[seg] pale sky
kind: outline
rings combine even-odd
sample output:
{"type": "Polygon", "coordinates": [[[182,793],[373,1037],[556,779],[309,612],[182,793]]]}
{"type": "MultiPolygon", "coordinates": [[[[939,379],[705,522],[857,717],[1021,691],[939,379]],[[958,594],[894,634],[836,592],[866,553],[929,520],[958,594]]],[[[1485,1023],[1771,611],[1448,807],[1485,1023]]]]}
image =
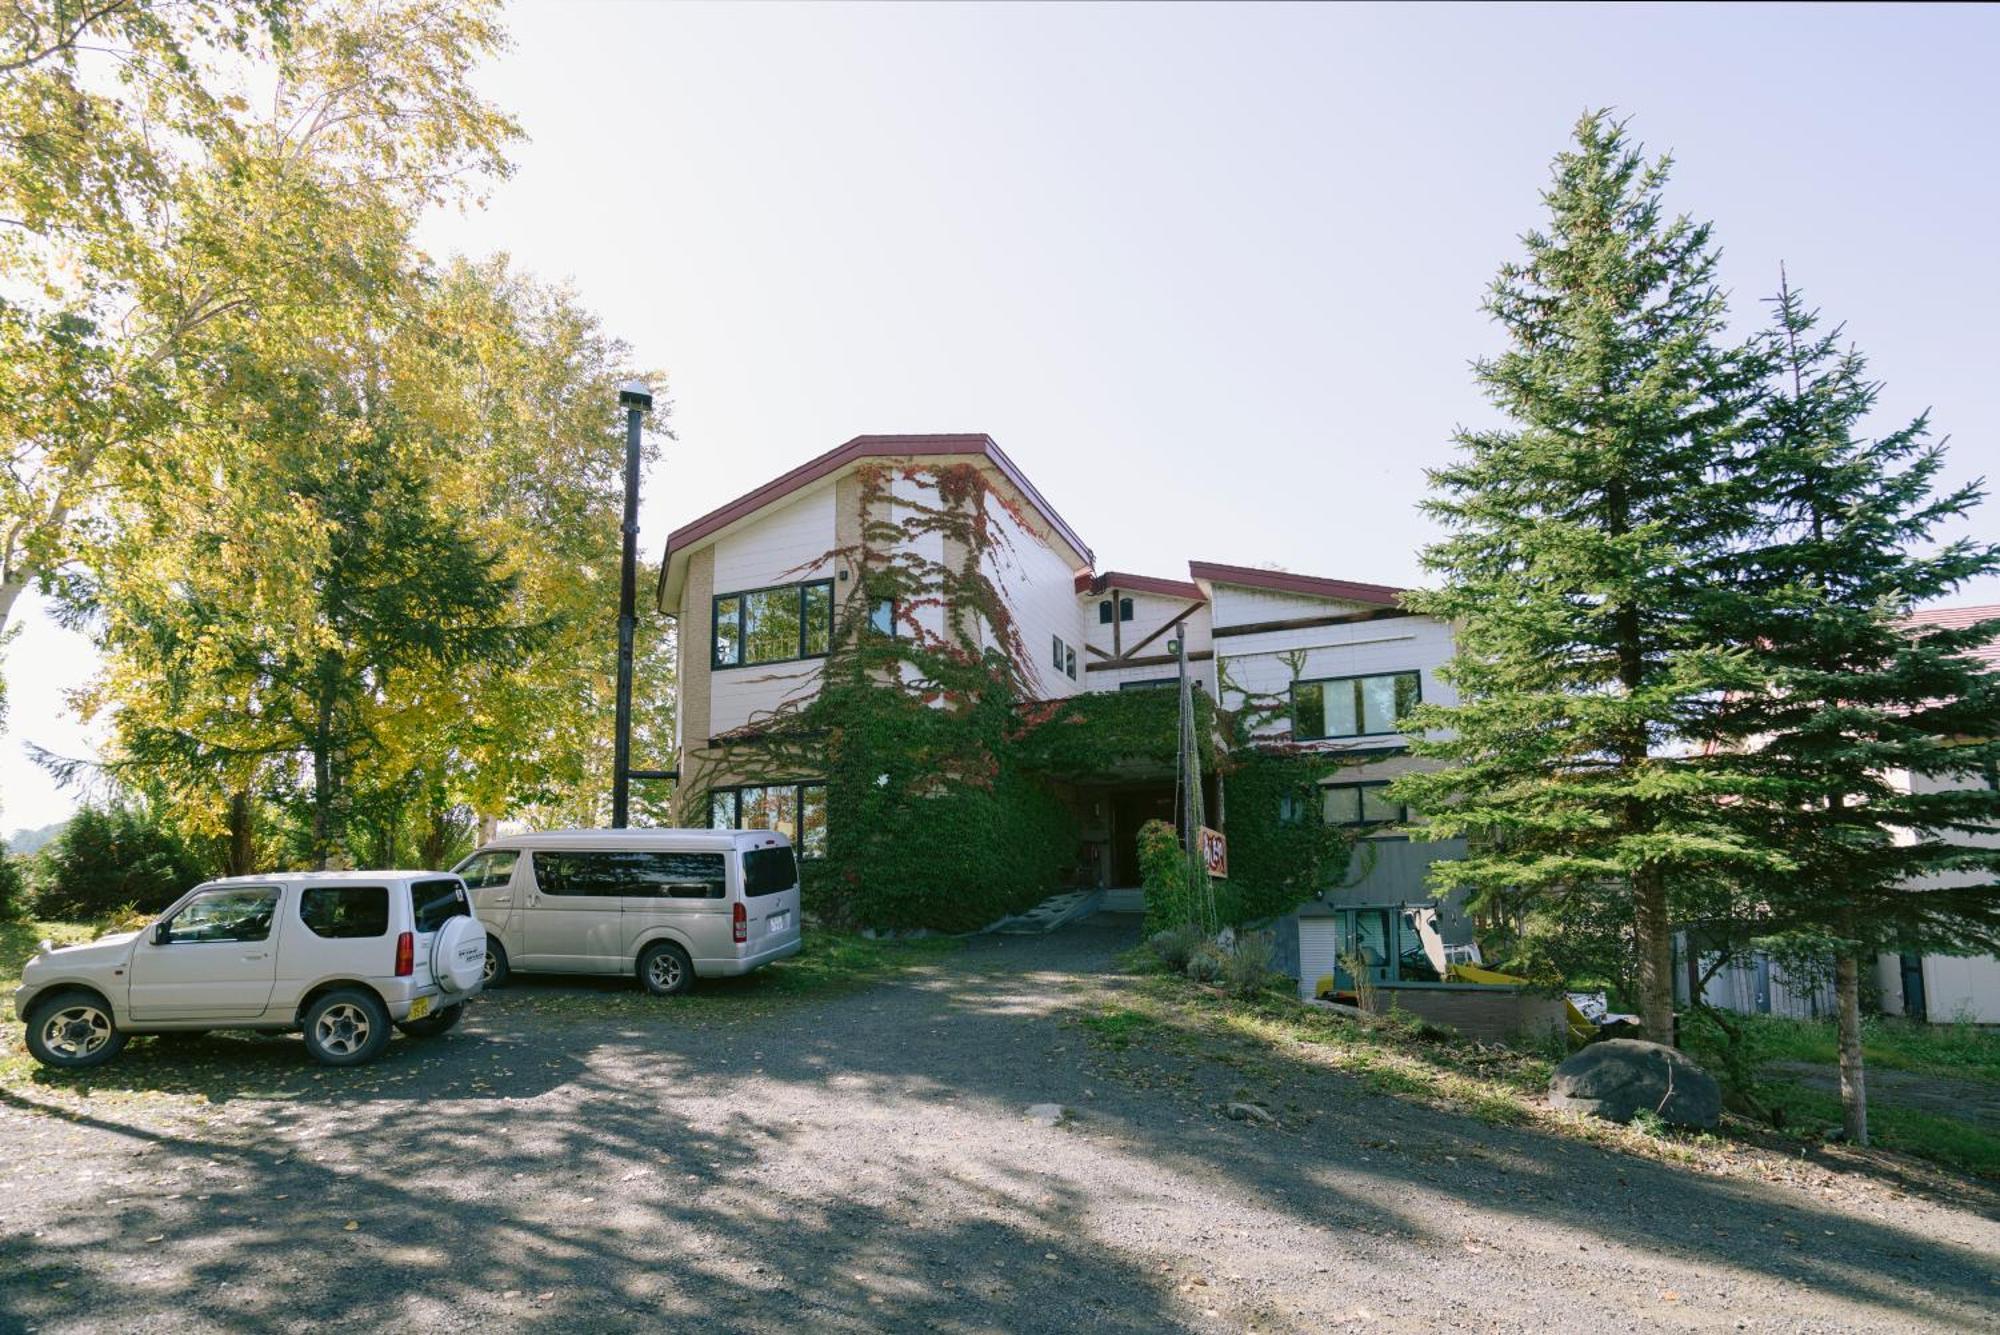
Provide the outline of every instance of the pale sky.
{"type": "MultiPolygon", "coordinates": [[[[1549,161],[1583,108],[1615,106],[1648,147],[1677,157],[1669,206],[1715,221],[1738,321],[1760,321],[1779,265],[1871,355],[1887,423],[1927,406],[1953,443],[1952,478],[2000,474],[1996,128],[2000,11],[1984,7],[1056,7],[521,3],[511,13],[516,48],[481,79],[533,136],[484,212],[435,219],[426,236],[434,253],[509,251],[524,268],[573,284],[644,362],[668,371],[676,440],[647,479],[643,543],[655,558],[668,529],[861,432],[984,431],[994,436],[1097,553],[1100,567],[1176,576],[1190,557],[1376,582],[1413,583],[1429,527],[1414,509],[1457,424],[1487,419],[1467,364],[1500,341],[1477,305],[1496,268],[1536,223],[1549,161]]],[[[62,695],[93,670],[88,644],[33,613],[5,657],[12,716],[0,746],[0,831],[44,824],[74,804],[25,758],[23,743],[88,752],[62,695]]],[[[1952,601],[2000,601],[2000,580],[1952,601]]],[[[1973,530],[2000,529],[2000,508],[1989,502],[1973,530]]]]}

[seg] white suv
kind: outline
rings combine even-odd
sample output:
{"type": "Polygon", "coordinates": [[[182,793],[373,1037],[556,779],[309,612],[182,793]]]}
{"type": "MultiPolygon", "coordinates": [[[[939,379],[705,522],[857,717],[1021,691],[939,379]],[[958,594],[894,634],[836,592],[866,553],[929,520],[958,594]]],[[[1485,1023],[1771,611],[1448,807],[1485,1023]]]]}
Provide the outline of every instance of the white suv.
{"type": "Polygon", "coordinates": [[[463,883],[456,875],[410,871],[350,871],[237,877],[206,883],[189,892],[143,931],[115,934],[86,945],[54,949],[45,942],[25,967],[14,1002],[32,1056],[53,1068],[86,1068],[112,1059],[132,1034],[221,1029],[302,1030],[309,1055],[325,1065],[356,1065],[380,1055],[394,1026],[418,1037],[440,1034],[458,1022],[466,1000],[480,991],[487,944],[463,883]]]}

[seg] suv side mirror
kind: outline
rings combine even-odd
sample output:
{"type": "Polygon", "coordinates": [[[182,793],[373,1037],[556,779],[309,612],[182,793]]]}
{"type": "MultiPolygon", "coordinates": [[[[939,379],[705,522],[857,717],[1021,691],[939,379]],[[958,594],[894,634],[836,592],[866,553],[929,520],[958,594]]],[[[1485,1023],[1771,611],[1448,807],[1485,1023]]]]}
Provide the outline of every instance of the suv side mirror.
{"type": "Polygon", "coordinates": [[[167,943],[171,924],[165,920],[154,925],[151,931],[150,936],[153,944],[162,945],[167,943]]]}

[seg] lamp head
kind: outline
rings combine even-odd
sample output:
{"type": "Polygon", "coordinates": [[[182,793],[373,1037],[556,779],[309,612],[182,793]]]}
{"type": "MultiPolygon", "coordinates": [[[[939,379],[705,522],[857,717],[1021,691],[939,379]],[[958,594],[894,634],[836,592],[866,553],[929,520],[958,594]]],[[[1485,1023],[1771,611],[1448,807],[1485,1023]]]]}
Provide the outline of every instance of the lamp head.
{"type": "Polygon", "coordinates": [[[624,382],[619,389],[619,402],[622,407],[637,408],[643,411],[650,410],[653,401],[650,390],[644,381],[635,378],[624,382]]]}

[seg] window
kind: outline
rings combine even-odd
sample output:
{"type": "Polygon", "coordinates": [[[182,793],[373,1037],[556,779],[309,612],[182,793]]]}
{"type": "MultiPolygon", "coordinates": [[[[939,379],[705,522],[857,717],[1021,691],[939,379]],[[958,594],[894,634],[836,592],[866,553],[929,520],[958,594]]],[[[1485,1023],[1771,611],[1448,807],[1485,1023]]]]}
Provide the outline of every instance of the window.
{"type": "Polygon", "coordinates": [[[454,870],[470,889],[503,888],[509,885],[519,854],[511,849],[477,853],[463,862],[454,870]]]}
{"type": "Polygon", "coordinates": [[[1052,662],[1055,669],[1060,672],[1064,666],[1066,644],[1060,636],[1053,636],[1052,662]]]}
{"type": "Polygon", "coordinates": [[[1114,602],[1110,599],[1101,600],[1098,606],[1098,618],[1100,624],[1111,624],[1114,619],[1123,622],[1134,620],[1134,601],[1128,597],[1122,597],[1116,600],[1114,613],[1114,602]]]}
{"type": "Polygon", "coordinates": [[[713,600],[712,666],[722,668],[780,662],[825,656],[831,647],[832,581],[816,581],[719,596],[713,600]]]}
{"type": "Polygon", "coordinates": [[[1162,689],[1176,689],[1178,685],[1178,677],[1165,677],[1124,681],[1119,684],[1119,690],[1162,689]]]}
{"type": "Polygon", "coordinates": [[[1295,682],[1292,689],[1294,737],[1300,740],[1395,734],[1398,723],[1421,699],[1419,674],[1414,671],[1381,675],[1295,682]]]}
{"type": "Polygon", "coordinates": [[[1118,620],[1122,622],[1134,620],[1134,600],[1128,597],[1124,597],[1119,599],[1118,620]]]}
{"type": "Polygon", "coordinates": [[[1324,811],[1327,824],[1346,826],[1365,826],[1400,823],[1408,819],[1407,807],[1389,800],[1386,794],[1387,782],[1328,785],[1324,789],[1324,811]]]}
{"type": "Polygon", "coordinates": [[[302,890],[299,903],[299,915],[305,926],[317,936],[329,939],[351,939],[380,937],[387,934],[389,914],[388,889],[382,886],[339,886],[313,885],[302,890]]]}
{"type": "Polygon", "coordinates": [[[1064,669],[1067,676],[1073,681],[1077,675],[1076,655],[1073,647],[1065,646],[1065,660],[1064,669]]]}
{"type": "Polygon", "coordinates": [[[798,876],[793,853],[790,848],[768,847],[746,851],[743,856],[744,895],[754,897],[783,892],[798,885],[798,876]]]}
{"type": "Polygon", "coordinates": [[[440,879],[416,882],[411,888],[415,931],[421,934],[433,933],[442,928],[452,917],[471,916],[465,890],[452,881],[440,879]]]}
{"type": "Polygon", "coordinates": [[[273,887],[216,889],[197,896],[165,923],[156,939],[162,944],[182,944],[212,942],[254,942],[268,939],[279,892],[273,887]]]}
{"type": "Polygon", "coordinates": [[[1104,599],[1098,605],[1098,618],[1100,624],[1110,624],[1114,621],[1113,602],[1109,599],[1104,599]]]}
{"type": "Polygon", "coordinates": [[[725,860],[723,853],[634,850],[563,851],[534,851],[532,862],[537,885],[545,895],[565,897],[639,897],[693,899],[721,899],[726,897],[725,860]]]}
{"type": "Polygon", "coordinates": [[[868,621],[870,628],[878,634],[893,638],[896,634],[896,607],[895,600],[890,598],[881,598],[873,601],[870,606],[868,621]]]}
{"type": "Polygon", "coordinates": [[[710,828],[720,829],[772,829],[789,835],[800,857],[823,857],[826,845],[826,789],[823,783],[794,783],[738,786],[711,790],[710,828]]]}
{"type": "Polygon", "coordinates": [[[1307,824],[1313,811],[1310,791],[1302,790],[1282,793],[1280,797],[1278,817],[1281,826],[1299,826],[1307,824]]]}

